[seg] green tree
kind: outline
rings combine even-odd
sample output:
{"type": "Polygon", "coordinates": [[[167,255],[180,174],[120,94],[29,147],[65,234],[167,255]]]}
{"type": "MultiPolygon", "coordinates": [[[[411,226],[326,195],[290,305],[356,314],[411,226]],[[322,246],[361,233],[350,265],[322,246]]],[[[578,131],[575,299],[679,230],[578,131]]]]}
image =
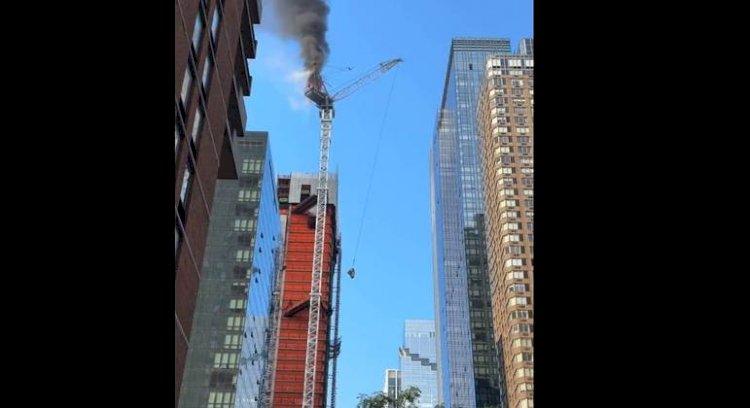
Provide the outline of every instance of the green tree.
{"type": "Polygon", "coordinates": [[[369,395],[361,394],[358,396],[359,402],[355,408],[411,408],[416,407],[416,401],[421,395],[421,390],[417,387],[411,386],[399,392],[396,398],[391,397],[382,392],[377,392],[369,395]]]}

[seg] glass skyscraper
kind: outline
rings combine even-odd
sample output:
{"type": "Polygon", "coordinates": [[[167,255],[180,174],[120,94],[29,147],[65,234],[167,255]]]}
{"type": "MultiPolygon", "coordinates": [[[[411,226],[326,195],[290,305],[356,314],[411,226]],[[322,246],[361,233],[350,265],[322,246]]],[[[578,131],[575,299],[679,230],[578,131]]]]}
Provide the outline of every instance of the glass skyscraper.
{"type": "Polygon", "coordinates": [[[446,407],[479,408],[504,403],[503,388],[500,382],[499,356],[493,337],[493,333],[484,227],[484,205],[479,135],[477,127],[477,98],[484,79],[484,70],[488,56],[511,53],[510,39],[453,39],[451,46],[445,85],[430,157],[431,201],[433,236],[433,268],[435,291],[436,326],[438,335],[437,349],[439,356],[439,393],[446,407]]]}
{"type": "Polygon", "coordinates": [[[401,390],[413,386],[418,387],[422,394],[415,405],[419,408],[434,408],[439,402],[437,378],[437,359],[435,329],[434,320],[407,320],[405,324],[404,337],[404,346],[400,348],[400,358],[401,390]]]}
{"type": "Polygon", "coordinates": [[[217,180],[212,213],[191,339],[179,406],[181,408],[254,408],[258,405],[263,384],[267,357],[267,337],[273,284],[277,273],[278,252],[281,239],[276,190],[267,132],[249,132],[243,137],[238,137],[231,143],[238,174],[238,179],[217,180]]]}

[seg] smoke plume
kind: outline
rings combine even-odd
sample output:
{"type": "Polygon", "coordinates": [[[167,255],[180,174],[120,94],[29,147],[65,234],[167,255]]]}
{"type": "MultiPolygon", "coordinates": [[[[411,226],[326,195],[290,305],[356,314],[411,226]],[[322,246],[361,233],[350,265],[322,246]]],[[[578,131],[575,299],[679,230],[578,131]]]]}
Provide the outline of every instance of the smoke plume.
{"type": "Polygon", "coordinates": [[[320,72],[326,62],[329,52],[329,47],[326,40],[327,24],[327,18],[330,10],[324,0],[275,0],[276,8],[281,25],[282,35],[296,39],[300,43],[305,69],[312,72],[320,72]]]}

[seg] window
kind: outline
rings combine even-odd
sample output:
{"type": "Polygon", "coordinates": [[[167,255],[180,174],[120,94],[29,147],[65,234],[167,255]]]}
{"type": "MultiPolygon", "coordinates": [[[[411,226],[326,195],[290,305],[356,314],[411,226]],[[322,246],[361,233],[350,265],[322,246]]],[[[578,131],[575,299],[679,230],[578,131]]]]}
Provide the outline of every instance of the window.
{"type": "Polygon", "coordinates": [[[512,80],[511,83],[513,87],[522,87],[524,83],[524,81],[522,80],[512,80]]]}
{"type": "Polygon", "coordinates": [[[499,162],[500,162],[506,165],[514,162],[514,158],[510,156],[501,156],[499,162]]]}
{"type": "Polygon", "coordinates": [[[241,347],[241,335],[237,334],[228,334],[230,335],[225,335],[224,348],[227,349],[240,349],[241,347]]]}
{"type": "MultiPolygon", "coordinates": [[[[518,333],[529,333],[533,332],[533,325],[522,323],[520,324],[515,324],[511,326],[511,333],[515,334],[518,333]]],[[[523,298],[521,299],[525,299],[527,298],[523,298]]]]}
{"type": "Polygon", "coordinates": [[[193,35],[192,38],[192,42],[194,51],[197,55],[200,49],[201,42],[205,25],[205,16],[204,18],[202,7],[199,10],[194,27],[193,35]]]}
{"type": "Polygon", "coordinates": [[[516,184],[516,180],[514,178],[510,177],[504,177],[502,180],[503,183],[506,184],[516,184]]]}
{"type": "Polygon", "coordinates": [[[512,348],[525,347],[533,347],[533,340],[529,338],[521,338],[517,339],[512,340],[512,348]]]}
{"type": "Polygon", "coordinates": [[[252,231],[255,227],[256,223],[256,219],[236,219],[234,223],[234,231],[239,232],[247,232],[252,231]]]}
{"type": "Polygon", "coordinates": [[[511,167],[502,167],[502,168],[497,170],[497,173],[500,174],[514,174],[515,172],[515,168],[511,167]]]}
{"type": "MultiPolygon", "coordinates": [[[[501,231],[512,230],[518,230],[519,228],[519,224],[517,223],[506,223],[501,227],[501,231]]],[[[508,201],[513,201],[511,200],[505,200],[508,201]]]]}
{"type": "Polygon", "coordinates": [[[520,293],[527,292],[528,290],[528,285],[524,284],[514,284],[508,287],[508,292],[516,292],[520,293]]]}
{"type": "Polygon", "coordinates": [[[500,190],[500,192],[501,195],[516,195],[517,193],[517,191],[513,189],[504,189],[500,190]]]}
{"type": "Polygon", "coordinates": [[[533,362],[533,354],[529,352],[523,352],[517,354],[513,357],[513,361],[516,362],[533,362]]]}
{"type": "Polygon", "coordinates": [[[524,144],[529,142],[529,137],[527,136],[519,136],[518,138],[518,142],[524,144]]]}
{"type": "Polygon", "coordinates": [[[235,310],[233,311],[242,310],[245,308],[246,300],[244,299],[231,299],[230,302],[230,307],[229,305],[230,310],[235,310]]]}
{"type": "Polygon", "coordinates": [[[501,146],[495,150],[496,154],[507,154],[512,152],[511,147],[509,146],[501,146]]]}
{"type": "Polygon", "coordinates": [[[241,170],[243,174],[255,174],[260,173],[262,166],[262,160],[256,159],[245,159],[242,163],[242,168],[241,170]]]}
{"type": "Polygon", "coordinates": [[[527,305],[528,303],[528,298],[524,297],[511,297],[508,302],[508,306],[523,305],[527,305]]]}
{"type": "Polygon", "coordinates": [[[521,168],[521,173],[526,174],[532,174],[534,173],[534,169],[532,168],[521,168]]]}
{"type": "Polygon", "coordinates": [[[237,250],[236,255],[236,261],[239,262],[249,262],[250,250],[237,250]]]}
{"type": "Polygon", "coordinates": [[[522,271],[512,271],[514,272],[509,272],[506,278],[507,279],[523,279],[527,278],[527,276],[526,272],[522,271]]]}
{"type": "Polygon", "coordinates": [[[521,162],[524,164],[533,164],[533,158],[529,157],[523,157],[522,159],[521,157],[521,162]]]}
{"type": "Polygon", "coordinates": [[[209,393],[209,396],[207,408],[229,408],[234,407],[234,392],[213,392],[213,391],[209,393]]]}
{"type": "Polygon", "coordinates": [[[518,266],[522,266],[526,263],[524,263],[524,259],[509,259],[505,261],[504,266],[507,267],[518,266]]]}
{"type": "Polygon", "coordinates": [[[211,53],[209,52],[206,58],[203,69],[202,79],[202,83],[203,87],[206,92],[208,91],[208,87],[212,71],[213,71],[213,58],[211,53]]]}
{"type": "Polygon", "coordinates": [[[520,241],[520,235],[510,234],[503,237],[502,242],[516,242],[520,241]]]}
{"type": "Polygon", "coordinates": [[[519,246],[510,246],[505,248],[505,253],[508,254],[519,255],[525,252],[523,247],[519,246]]]}
{"type": "Polygon", "coordinates": [[[530,153],[530,148],[525,146],[520,146],[518,150],[520,153],[525,155],[530,153]]]}
{"type": "Polygon", "coordinates": [[[517,132],[522,134],[527,133],[529,132],[529,128],[525,127],[517,127],[516,130],[517,132]]]}
{"type": "MultiPolygon", "coordinates": [[[[533,400],[534,399],[522,399],[518,403],[516,408],[532,408],[534,407],[533,400]]],[[[530,377],[533,377],[533,369],[529,369],[531,370],[531,375],[527,375],[530,377]]]]}
{"type": "Polygon", "coordinates": [[[182,239],[182,235],[180,230],[177,224],[175,226],[175,258],[177,257],[177,253],[178,251],[179,245],[182,239]]]}
{"type": "Polygon", "coordinates": [[[532,185],[533,183],[533,179],[531,178],[522,178],[522,184],[527,185],[532,185]]]}
{"type": "Polygon", "coordinates": [[[529,234],[528,236],[528,240],[531,241],[533,241],[533,234],[529,234]]]}
{"type": "Polygon", "coordinates": [[[214,356],[214,363],[213,368],[238,368],[238,353],[216,353],[214,356]]]}
{"type": "Polygon", "coordinates": [[[238,201],[242,202],[257,201],[258,199],[258,190],[240,190],[238,193],[238,201]]]}
{"type": "Polygon", "coordinates": [[[194,75],[189,62],[188,63],[184,75],[181,92],[181,98],[183,106],[186,108],[189,101],[189,96],[190,98],[193,83],[194,79],[194,75]]]}
{"type": "Polygon", "coordinates": [[[221,19],[221,16],[218,3],[214,9],[211,26],[211,33],[212,39],[214,43],[214,46],[218,45],[218,39],[217,34],[221,19]]]}
{"type": "Polygon", "coordinates": [[[516,200],[504,200],[500,201],[500,206],[501,208],[510,207],[515,207],[517,204],[516,200]]]}
{"type": "Polygon", "coordinates": [[[527,229],[531,231],[533,231],[533,223],[527,223],[527,229]]]}
{"type": "Polygon", "coordinates": [[[200,134],[204,119],[203,113],[203,109],[200,105],[196,112],[194,118],[192,131],[191,136],[194,143],[197,147],[198,142],[198,138],[200,134]]]}
{"type": "Polygon", "coordinates": [[[177,156],[179,143],[183,136],[182,130],[180,124],[176,122],[175,127],[175,153],[176,157],[175,160],[177,160],[177,156]]]}
{"type": "Polygon", "coordinates": [[[516,387],[516,391],[519,392],[529,391],[533,391],[533,384],[523,382],[525,383],[521,383],[516,387]]]}
{"type": "MultiPolygon", "coordinates": [[[[523,192],[524,195],[528,196],[532,196],[533,194],[533,190],[531,189],[524,189],[523,192]]],[[[529,202],[531,202],[532,207],[533,205],[533,200],[525,200],[525,205],[529,205],[529,202]]]]}
{"type": "MultiPolygon", "coordinates": [[[[507,136],[502,136],[504,137],[500,137],[500,142],[504,144],[510,143],[511,142],[511,138],[507,136]]],[[[498,128],[502,131],[507,132],[507,127],[505,128],[498,128]]]]}
{"type": "MultiPolygon", "coordinates": [[[[526,199],[528,200],[524,200],[524,205],[529,208],[533,208],[534,207],[534,203],[533,199],[526,199]]],[[[528,191],[532,191],[530,190],[524,190],[525,192],[528,191]]],[[[526,195],[530,195],[532,194],[528,194],[526,195]]]]}
{"type": "Polygon", "coordinates": [[[532,312],[531,311],[523,310],[515,310],[511,312],[510,317],[512,319],[526,319],[530,318],[532,312]]]}
{"type": "Polygon", "coordinates": [[[527,218],[533,218],[534,216],[534,212],[532,211],[528,211],[524,213],[527,218]]]}
{"type": "Polygon", "coordinates": [[[189,158],[186,167],[184,171],[180,194],[180,203],[184,206],[182,207],[187,207],[187,201],[191,188],[193,172],[194,172],[192,162],[189,158]]]}
{"type": "Polygon", "coordinates": [[[517,218],[518,216],[518,212],[516,211],[508,211],[501,213],[501,219],[504,218],[517,218]]]}
{"type": "Polygon", "coordinates": [[[244,317],[242,316],[230,316],[227,320],[227,330],[234,331],[239,331],[243,330],[244,326],[244,317]]]}

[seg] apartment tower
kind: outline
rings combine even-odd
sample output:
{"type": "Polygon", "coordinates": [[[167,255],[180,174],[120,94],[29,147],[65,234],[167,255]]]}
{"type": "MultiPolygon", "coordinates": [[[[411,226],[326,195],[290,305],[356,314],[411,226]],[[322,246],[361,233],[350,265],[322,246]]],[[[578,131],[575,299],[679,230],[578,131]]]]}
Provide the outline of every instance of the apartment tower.
{"type": "Polygon", "coordinates": [[[243,98],[250,94],[251,82],[246,60],[254,58],[257,44],[252,26],[260,22],[261,0],[180,0],[175,3],[175,183],[174,187],[175,225],[175,407],[178,405],[187,355],[190,347],[194,313],[204,259],[206,242],[212,210],[216,180],[237,180],[238,174],[232,151],[231,139],[243,136],[246,121],[243,98]]]}
{"type": "Polygon", "coordinates": [[[533,226],[534,212],[533,119],[534,115],[533,56],[529,40],[524,40],[517,55],[497,55],[489,58],[484,67],[485,78],[478,105],[482,150],[487,247],[494,332],[496,347],[501,351],[508,406],[512,408],[533,408],[533,226]]]}

